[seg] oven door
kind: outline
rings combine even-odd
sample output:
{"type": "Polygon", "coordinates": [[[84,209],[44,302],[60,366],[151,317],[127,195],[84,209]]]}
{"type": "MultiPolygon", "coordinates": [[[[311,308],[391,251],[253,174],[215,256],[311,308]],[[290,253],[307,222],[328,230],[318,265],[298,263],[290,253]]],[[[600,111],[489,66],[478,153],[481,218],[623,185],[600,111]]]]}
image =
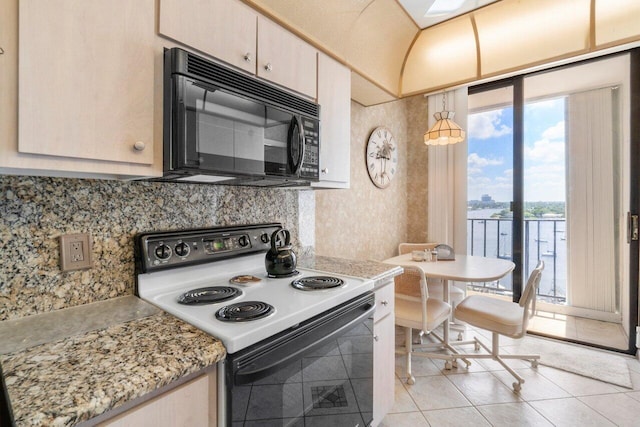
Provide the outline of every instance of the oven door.
{"type": "Polygon", "coordinates": [[[368,293],[249,348],[228,356],[225,362],[224,387],[225,391],[220,408],[226,407],[224,425],[231,426],[302,426],[306,425],[323,426],[368,426],[372,421],[373,389],[373,350],[372,319],[374,308],[373,293],[368,293]]]}
{"type": "Polygon", "coordinates": [[[299,116],[261,101],[243,96],[222,88],[179,75],[174,75],[176,105],[174,107],[174,125],[172,129],[172,157],[176,163],[172,167],[177,170],[188,169],[198,173],[258,177],[267,175],[289,177],[298,176],[304,155],[304,133],[299,116]]]}

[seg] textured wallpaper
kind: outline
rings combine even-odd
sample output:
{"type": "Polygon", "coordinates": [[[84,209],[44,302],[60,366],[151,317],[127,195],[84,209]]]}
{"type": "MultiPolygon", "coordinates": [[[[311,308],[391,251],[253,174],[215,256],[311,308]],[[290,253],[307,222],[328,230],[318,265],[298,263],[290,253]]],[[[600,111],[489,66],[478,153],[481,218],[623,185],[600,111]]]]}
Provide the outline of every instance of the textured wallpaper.
{"type": "Polygon", "coordinates": [[[427,148],[422,141],[422,135],[427,129],[427,103],[424,97],[417,96],[367,108],[352,101],[351,109],[351,188],[347,190],[325,190],[316,192],[316,254],[348,258],[382,260],[396,255],[398,243],[405,241],[420,241],[426,237],[426,188],[427,148]],[[390,186],[385,189],[376,188],[367,174],[365,159],[366,144],[371,133],[377,126],[384,126],[391,130],[398,144],[399,156],[398,171],[390,186]]]}
{"type": "Polygon", "coordinates": [[[130,294],[134,291],[134,258],[133,237],[137,232],[267,222],[281,222],[291,230],[297,253],[311,252],[313,244],[313,214],[314,192],[307,191],[185,184],[0,176],[0,321],[130,294]],[[93,243],[93,269],[62,273],[59,268],[58,235],[78,232],[90,232],[93,243]],[[299,203],[304,203],[304,215],[300,215],[299,203]]]}
{"type": "Polygon", "coordinates": [[[407,231],[406,242],[417,243],[428,241],[427,234],[428,194],[427,190],[428,172],[428,153],[429,147],[424,144],[423,135],[428,129],[428,103],[426,98],[422,95],[405,99],[405,103],[407,114],[408,137],[410,142],[407,148],[407,169],[408,173],[407,188],[408,203],[407,210],[407,231]]]}

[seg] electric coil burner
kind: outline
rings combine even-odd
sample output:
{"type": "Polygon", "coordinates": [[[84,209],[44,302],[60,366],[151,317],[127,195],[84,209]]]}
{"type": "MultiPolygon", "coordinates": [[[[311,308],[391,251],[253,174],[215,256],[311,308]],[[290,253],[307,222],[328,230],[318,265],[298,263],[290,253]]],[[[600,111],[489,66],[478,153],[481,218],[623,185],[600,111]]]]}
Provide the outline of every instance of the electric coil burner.
{"type": "Polygon", "coordinates": [[[285,274],[281,275],[277,275],[267,274],[267,277],[272,278],[289,278],[294,277],[300,275],[300,272],[297,270],[295,270],[290,273],[285,274]]]}
{"type": "Polygon", "coordinates": [[[136,292],[138,296],[219,339],[226,349],[226,357],[218,363],[217,425],[225,427],[240,425],[310,425],[322,427],[371,425],[373,408],[373,317],[375,306],[372,280],[346,276],[297,266],[298,277],[267,277],[264,258],[271,245],[271,236],[283,227],[279,223],[200,229],[149,232],[136,236],[136,253],[137,271],[136,292]]]}
{"type": "Polygon", "coordinates": [[[212,304],[226,301],[242,295],[242,291],[239,289],[227,286],[214,286],[210,287],[206,287],[194,289],[186,292],[178,297],[178,303],[186,305],[199,305],[212,304]]]}
{"type": "Polygon", "coordinates": [[[260,319],[268,316],[274,313],[274,307],[266,303],[258,301],[246,301],[229,305],[219,309],[216,313],[216,318],[222,321],[229,322],[242,322],[260,319]]]}
{"type": "Polygon", "coordinates": [[[291,284],[294,288],[301,290],[307,291],[322,290],[336,288],[344,285],[345,284],[344,280],[336,277],[328,276],[310,276],[294,280],[291,284]]]}

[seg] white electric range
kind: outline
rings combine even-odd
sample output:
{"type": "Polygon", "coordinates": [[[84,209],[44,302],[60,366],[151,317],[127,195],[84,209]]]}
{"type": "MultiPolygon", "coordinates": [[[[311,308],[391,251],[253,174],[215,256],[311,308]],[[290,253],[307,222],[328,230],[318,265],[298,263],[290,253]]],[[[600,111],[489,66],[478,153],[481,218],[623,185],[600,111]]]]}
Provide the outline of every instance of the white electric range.
{"type": "Polygon", "coordinates": [[[146,233],[136,236],[137,286],[138,296],[221,340],[227,351],[227,357],[218,363],[217,413],[219,426],[262,425],[366,426],[372,422],[373,370],[373,332],[372,319],[375,308],[372,280],[299,268],[289,277],[267,277],[264,255],[271,246],[271,235],[282,228],[280,224],[261,224],[232,227],[146,233]]]}
{"type": "Polygon", "coordinates": [[[221,340],[229,353],[234,353],[335,307],[373,289],[373,281],[364,279],[300,268],[290,277],[268,278],[265,268],[265,253],[270,247],[270,236],[281,224],[256,225],[171,232],[147,233],[137,237],[139,273],[137,277],[137,292],[138,296],[221,340]],[[220,319],[215,313],[237,304],[244,304],[235,310],[242,318],[238,320],[220,319]],[[302,290],[293,286],[293,282],[310,282],[310,290],[302,290]],[[194,291],[193,301],[180,301],[188,291],[194,291]],[[252,320],[248,313],[255,310],[259,316],[252,320]],[[239,276],[239,280],[233,283],[232,278],[239,276]]]}

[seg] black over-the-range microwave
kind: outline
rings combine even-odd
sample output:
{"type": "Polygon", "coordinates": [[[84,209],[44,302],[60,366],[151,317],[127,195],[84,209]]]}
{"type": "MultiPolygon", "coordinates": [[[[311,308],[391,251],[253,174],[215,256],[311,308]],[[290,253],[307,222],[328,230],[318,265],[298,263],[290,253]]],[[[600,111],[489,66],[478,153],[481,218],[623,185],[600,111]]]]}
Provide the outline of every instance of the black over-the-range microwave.
{"type": "Polygon", "coordinates": [[[320,106],[315,103],[266,82],[178,48],[165,49],[164,76],[164,172],[162,180],[261,186],[305,186],[319,179],[319,158],[320,106]]]}

